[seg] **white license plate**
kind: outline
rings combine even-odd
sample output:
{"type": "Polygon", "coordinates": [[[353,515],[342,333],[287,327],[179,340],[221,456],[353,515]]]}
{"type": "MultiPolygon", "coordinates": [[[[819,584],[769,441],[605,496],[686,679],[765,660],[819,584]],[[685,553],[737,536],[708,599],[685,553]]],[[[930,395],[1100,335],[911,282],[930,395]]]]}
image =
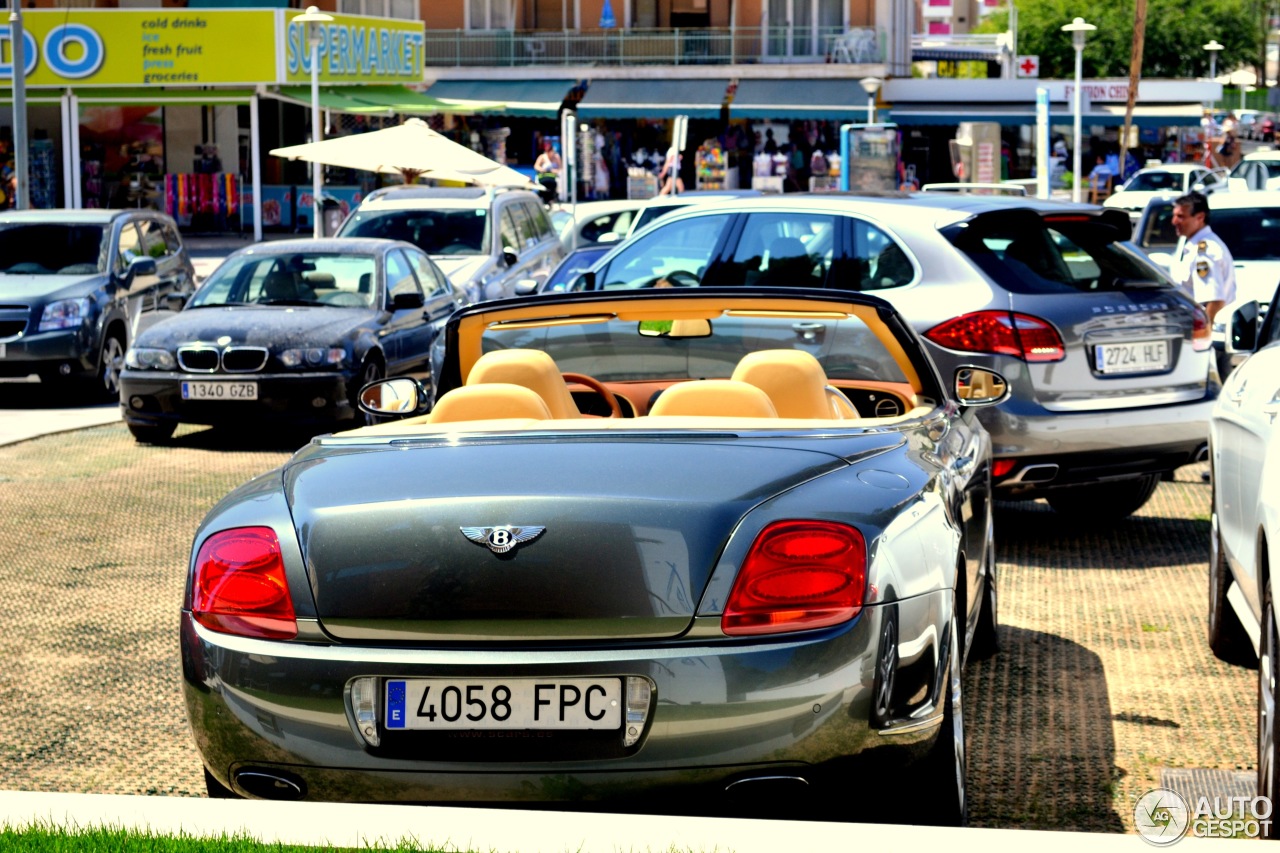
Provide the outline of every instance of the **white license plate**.
{"type": "Polygon", "coordinates": [[[1095,347],[1095,366],[1098,372],[1108,374],[1167,370],[1169,365],[1168,341],[1139,341],[1122,344],[1104,344],[1095,347]]]}
{"type": "Polygon", "coordinates": [[[541,679],[411,679],[386,681],[385,726],[389,729],[427,730],[532,729],[619,729],[622,722],[622,679],[557,678],[541,679]]]}
{"type": "Polygon", "coordinates": [[[258,387],[256,382],[204,381],[186,381],[181,383],[181,397],[185,400],[249,400],[258,400],[258,387]]]}

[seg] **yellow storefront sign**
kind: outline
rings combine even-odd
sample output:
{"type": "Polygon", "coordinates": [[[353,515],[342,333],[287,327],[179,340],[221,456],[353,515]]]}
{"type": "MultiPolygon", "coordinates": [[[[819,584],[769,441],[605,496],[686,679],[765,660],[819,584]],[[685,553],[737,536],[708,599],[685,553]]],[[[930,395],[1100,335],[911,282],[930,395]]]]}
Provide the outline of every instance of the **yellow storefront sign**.
{"type": "MultiPolygon", "coordinates": [[[[290,83],[310,80],[309,43],[304,26],[292,24],[293,9],[197,10],[156,8],[148,10],[31,10],[24,12],[27,83],[31,87],[66,86],[201,86],[290,83]]],[[[421,82],[423,67],[423,24],[419,21],[338,15],[322,30],[320,73],[321,81],[354,83],[421,82]]],[[[0,80],[11,80],[13,52],[10,27],[0,25],[0,80]]]]}

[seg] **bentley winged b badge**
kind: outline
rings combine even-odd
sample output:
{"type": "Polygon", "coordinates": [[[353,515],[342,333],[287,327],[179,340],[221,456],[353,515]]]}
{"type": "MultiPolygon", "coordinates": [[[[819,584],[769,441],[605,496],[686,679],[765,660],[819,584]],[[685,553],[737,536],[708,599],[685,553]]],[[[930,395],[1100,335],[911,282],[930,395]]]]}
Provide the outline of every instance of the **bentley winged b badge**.
{"type": "Polygon", "coordinates": [[[546,528],[542,526],[522,526],[502,525],[494,527],[460,527],[461,532],[474,543],[488,547],[494,554],[505,554],[518,546],[532,541],[544,532],[546,528]]]}

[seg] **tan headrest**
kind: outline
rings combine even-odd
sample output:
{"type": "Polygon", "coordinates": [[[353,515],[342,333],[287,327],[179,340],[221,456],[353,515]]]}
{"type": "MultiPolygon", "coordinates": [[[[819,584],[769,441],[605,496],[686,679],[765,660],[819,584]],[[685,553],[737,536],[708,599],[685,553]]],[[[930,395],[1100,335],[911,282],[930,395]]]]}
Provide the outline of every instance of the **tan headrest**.
{"type": "Polygon", "coordinates": [[[749,353],[740,360],[732,375],[732,379],[750,384],[764,391],[772,402],[780,417],[812,419],[840,417],[840,413],[834,411],[826,389],[827,378],[818,360],[808,352],[790,349],[772,349],[749,353]]]}
{"type": "Polygon", "coordinates": [[[533,391],[541,397],[555,419],[582,417],[577,408],[560,372],[552,358],[541,350],[520,349],[496,350],[485,354],[477,360],[466,380],[466,386],[493,383],[506,383],[523,386],[533,391]]]}
{"type": "Polygon", "coordinates": [[[466,421],[529,418],[541,420],[551,419],[551,413],[540,396],[529,389],[518,385],[499,383],[490,383],[481,385],[466,386],[450,390],[438,400],[427,418],[427,423],[450,423],[466,421]]]}
{"type": "Polygon", "coordinates": [[[747,383],[731,380],[703,380],[678,383],[664,390],[648,413],[652,416],[775,417],[779,415],[763,390],[747,383]]]}

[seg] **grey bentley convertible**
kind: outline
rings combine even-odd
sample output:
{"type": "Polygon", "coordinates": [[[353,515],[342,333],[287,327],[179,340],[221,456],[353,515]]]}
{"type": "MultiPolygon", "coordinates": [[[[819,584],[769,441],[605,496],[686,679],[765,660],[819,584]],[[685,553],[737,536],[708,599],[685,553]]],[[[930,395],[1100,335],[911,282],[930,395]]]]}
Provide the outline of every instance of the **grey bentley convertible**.
{"type": "Polygon", "coordinates": [[[361,405],[385,422],[312,440],[283,467],[237,488],[210,512],[195,536],[181,624],[185,702],[211,795],[287,799],[553,806],[557,808],[854,817],[858,803],[884,803],[886,790],[910,791],[912,822],[961,824],[967,811],[962,666],[996,650],[996,584],[990,499],[990,444],[974,409],[1004,399],[1003,377],[965,366],[942,378],[908,325],[882,299],[838,290],[656,287],[644,290],[561,294],[481,303],[458,311],[447,324],[432,388],[410,378],[385,379],[361,390],[361,405]]]}

